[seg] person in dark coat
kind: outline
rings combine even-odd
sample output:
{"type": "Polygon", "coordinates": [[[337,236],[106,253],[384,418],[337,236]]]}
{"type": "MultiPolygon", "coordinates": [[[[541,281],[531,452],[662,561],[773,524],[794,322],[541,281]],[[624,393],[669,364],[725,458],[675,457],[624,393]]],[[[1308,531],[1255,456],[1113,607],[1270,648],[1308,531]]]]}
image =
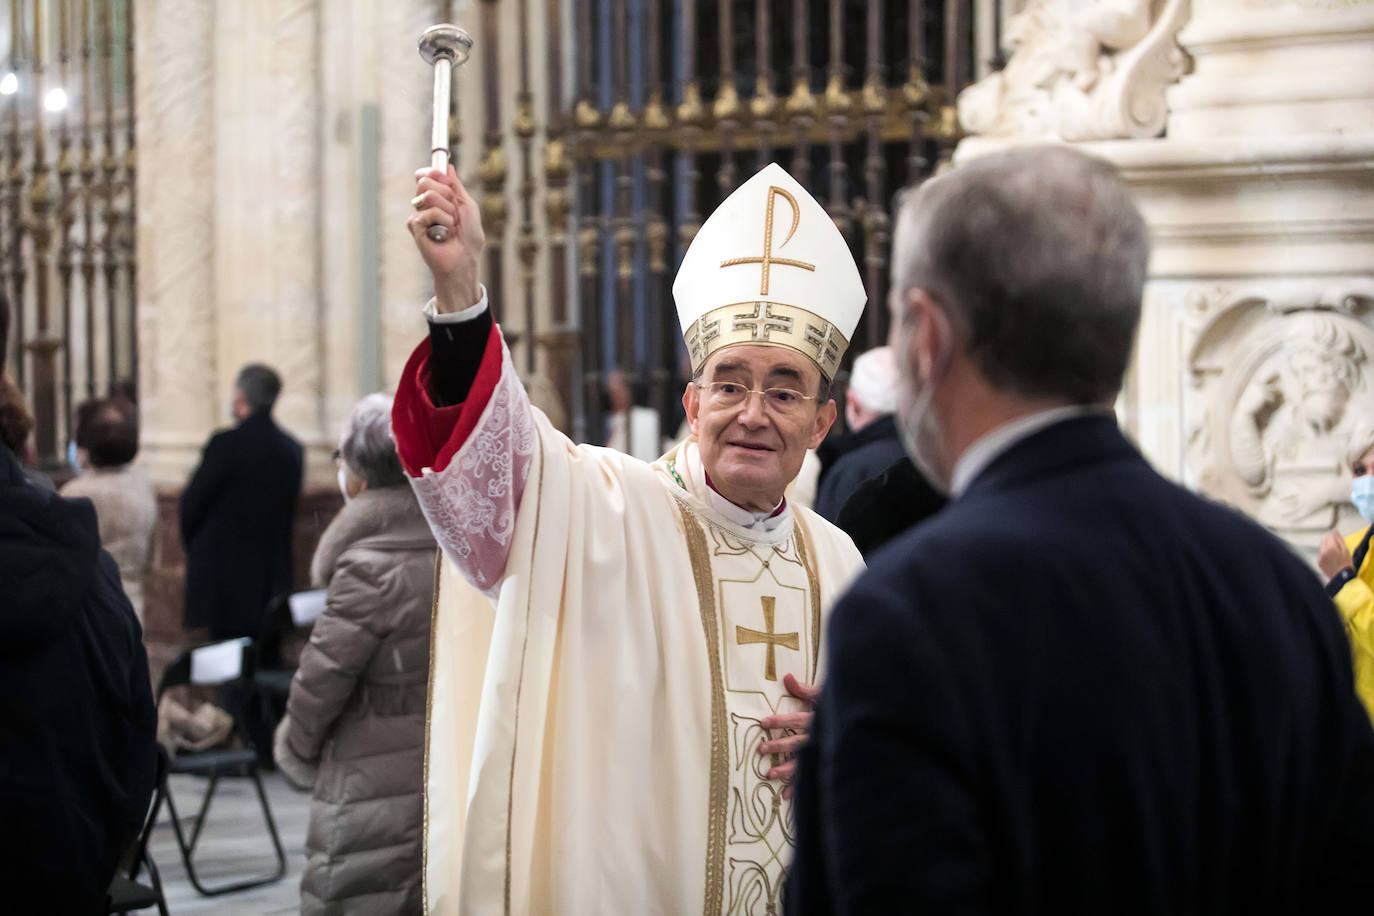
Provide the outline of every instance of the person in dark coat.
{"type": "MultiPolygon", "coordinates": [[[[132,607],[122,592],[116,563],[100,547],[94,508],[87,499],[65,499],[31,484],[9,446],[0,445],[0,881],[6,913],[104,914],[107,891],[120,856],[128,849],[147,815],[156,773],[155,715],[146,655],[132,607]]],[[[0,297],[0,354],[4,353],[8,308],[0,297]]]]}
{"type": "Polygon", "coordinates": [[[900,210],[894,254],[893,343],[902,374],[898,416],[919,467],[955,498],[943,512],[883,549],[831,615],[826,678],[795,785],[797,846],[785,899],[788,913],[1229,914],[1369,913],[1374,894],[1374,733],[1354,691],[1350,652],[1340,618],[1314,575],[1285,545],[1245,518],[1162,479],[1123,436],[1110,412],[1131,352],[1149,251],[1146,227],[1114,167],[1068,148],[1032,147],[981,158],[926,184],[900,210]]]}
{"type": "Polygon", "coordinates": [[[213,639],[258,636],[269,599],[290,589],[292,580],[291,553],[292,528],[302,481],[303,458],[301,445],[273,422],[271,411],[282,386],[278,375],[268,367],[256,363],[241,370],[237,378],[232,409],[239,425],[210,437],[200,463],[180,498],[181,537],[187,553],[184,623],[187,628],[208,627],[213,639]]]}
{"type": "Polygon", "coordinates": [[[842,506],[835,521],[836,525],[846,532],[866,559],[891,540],[940,511],[947,503],[947,499],[930,484],[904,453],[881,473],[862,482],[842,506]]]}
{"type": "Polygon", "coordinates": [[[849,431],[833,449],[823,454],[823,460],[832,455],[821,471],[814,510],[829,521],[836,523],[843,505],[864,482],[881,474],[897,460],[905,455],[894,419],[896,370],[891,348],[885,346],[872,349],[858,356],[853,365],[845,400],[846,423],[849,431]]]}

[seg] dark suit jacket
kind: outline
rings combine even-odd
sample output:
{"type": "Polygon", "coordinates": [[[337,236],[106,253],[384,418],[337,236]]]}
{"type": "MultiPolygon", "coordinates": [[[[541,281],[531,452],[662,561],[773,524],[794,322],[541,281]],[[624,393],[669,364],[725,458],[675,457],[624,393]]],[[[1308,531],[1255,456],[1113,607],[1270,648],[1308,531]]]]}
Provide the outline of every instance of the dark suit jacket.
{"type": "Polygon", "coordinates": [[[801,757],[795,813],[798,838],[786,899],[788,913],[1169,914],[1369,913],[1374,896],[1374,732],[1353,691],[1350,649],[1340,621],[1313,573],[1277,540],[1244,518],[1161,479],[1105,416],[1061,422],[1013,446],[940,514],[882,550],[833,613],[827,646],[829,668],[811,741],[801,757]]]}
{"type": "Polygon", "coordinates": [[[823,471],[818,481],[817,495],[814,510],[828,521],[836,522],[845,503],[865,481],[880,475],[905,454],[894,417],[889,415],[880,418],[861,429],[846,435],[836,447],[840,452],[823,471]]]}
{"type": "Polygon", "coordinates": [[[209,627],[214,638],[258,635],[267,601],[291,587],[291,532],[302,481],[302,447],[274,424],[267,410],[257,412],[232,429],[215,434],[207,444],[200,464],[183,492],[180,503],[181,537],[187,553],[185,626],[209,627]]]}
{"type": "Polygon", "coordinates": [[[65,499],[31,485],[11,451],[0,444],[0,879],[6,913],[104,913],[105,893],[120,857],[145,819],[155,779],[156,719],[140,626],[121,588],[117,566],[100,546],[94,506],[86,499],[65,499]]]}
{"type": "Polygon", "coordinates": [[[890,541],[942,509],[947,503],[946,497],[938,493],[904,453],[880,474],[862,482],[846,501],[838,513],[835,524],[848,534],[866,559],[890,541]]]}

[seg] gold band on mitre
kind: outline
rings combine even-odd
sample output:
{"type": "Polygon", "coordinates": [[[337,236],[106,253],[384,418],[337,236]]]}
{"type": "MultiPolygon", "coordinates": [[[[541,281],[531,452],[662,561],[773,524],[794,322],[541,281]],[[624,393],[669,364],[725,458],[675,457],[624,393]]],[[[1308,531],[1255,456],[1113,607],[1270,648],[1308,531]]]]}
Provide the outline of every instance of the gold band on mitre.
{"type": "Polygon", "coordinates": [[[849,342],[832,323],[805,309],[792,305],[762,300],[751,300],[718,307],[705,313],[687,328],[684,337],[694,373],[699,372],[711,354],[726,347],[739,344],[756,344],[788,347],[810,358],[827,380],[833,380],[849,342]]]}

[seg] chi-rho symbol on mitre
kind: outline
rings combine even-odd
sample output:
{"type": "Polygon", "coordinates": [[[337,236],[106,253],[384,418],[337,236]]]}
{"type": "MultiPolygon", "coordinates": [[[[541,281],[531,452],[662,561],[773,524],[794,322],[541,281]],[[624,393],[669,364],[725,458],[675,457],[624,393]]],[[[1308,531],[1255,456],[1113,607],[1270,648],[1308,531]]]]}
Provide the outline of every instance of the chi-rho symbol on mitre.
{"type": "Polygon", "coordinates": [[[734,191],[705,222],[685,256],[672,288],[693,371],[698,372],[712,353],[732,345],[753,344],[792,348],[812,359],[827,379],[833,379],[868,298],[850,248],[822,206],[780,166],[771,163],[734,191]]]}

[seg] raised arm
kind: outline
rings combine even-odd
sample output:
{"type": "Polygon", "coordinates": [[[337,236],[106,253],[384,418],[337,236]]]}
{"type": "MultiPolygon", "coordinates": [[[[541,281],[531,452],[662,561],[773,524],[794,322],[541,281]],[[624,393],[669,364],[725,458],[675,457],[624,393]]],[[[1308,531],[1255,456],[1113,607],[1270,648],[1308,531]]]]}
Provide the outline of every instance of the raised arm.
{"type": "Polygon", "coordinates": [[[406,224],[434,280],[436,296],[425,308],[430,336],[415,349],[403,372],[393,404],[393,430],[398,452],[440,546],[467,578],[482,591],[490,591],[505,573],[517,512],[535,445],[531,407],[488,308],[485,292],[478,282],[478,265],[484,241],[478,209],[450,167],[446,175],[427,169],[417,173],[416,209],[406,224]],[[425,234],[431,225],[441,225],[450,231],[446,241],[435,242],[425,234]]]}

